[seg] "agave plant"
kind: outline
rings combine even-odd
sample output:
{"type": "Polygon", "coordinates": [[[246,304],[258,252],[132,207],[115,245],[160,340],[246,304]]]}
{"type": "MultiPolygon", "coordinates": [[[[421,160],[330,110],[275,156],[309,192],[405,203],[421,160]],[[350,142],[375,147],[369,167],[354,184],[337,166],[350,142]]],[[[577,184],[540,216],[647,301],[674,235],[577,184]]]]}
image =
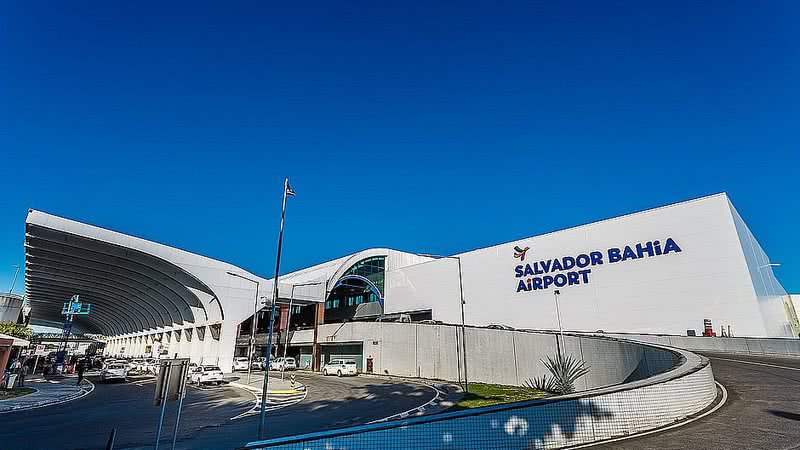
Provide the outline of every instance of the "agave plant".
{"type": "Polygon", "coordinates": [[[567,394],[575,392],[575,382],[581,377],[587,374],[589,370],[584,361],[578,359],[571,356],[565,356],[559,353],[554,357],[548,356],[546,360],[541,360],[550,373],[550,376],[544,375],[527,380],[524,384],[530,388],[558,394],[567,394]]]}

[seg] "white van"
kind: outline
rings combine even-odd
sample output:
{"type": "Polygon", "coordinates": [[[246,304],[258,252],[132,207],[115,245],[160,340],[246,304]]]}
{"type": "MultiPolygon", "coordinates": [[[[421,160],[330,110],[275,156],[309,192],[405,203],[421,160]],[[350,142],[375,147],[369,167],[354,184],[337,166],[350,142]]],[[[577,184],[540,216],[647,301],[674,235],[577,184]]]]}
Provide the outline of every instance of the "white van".
{"type": "Polygon", "coordinates": [[[322,372],[325,376],[334,374],[340,377],[343,376],[356,376],[358,372],[356,362],[352,360],[334,359],[323,366],[322,372]]]}

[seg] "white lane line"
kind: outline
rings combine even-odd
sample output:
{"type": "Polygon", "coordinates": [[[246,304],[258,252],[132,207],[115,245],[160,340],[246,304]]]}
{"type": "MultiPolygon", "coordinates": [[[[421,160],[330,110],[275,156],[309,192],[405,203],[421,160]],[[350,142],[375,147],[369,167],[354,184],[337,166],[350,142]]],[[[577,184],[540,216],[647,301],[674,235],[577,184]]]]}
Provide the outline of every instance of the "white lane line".
{"type": "Polygon", "coordinates": [[[783,366],[771,364],[746,361],[741,360],[724,358],[714,357],[708,357],[709,359],[714,360],[720,360],[740,363],[747,364],[755,365],[764,366],[789,370],[800,371],[800,368],[783,366]]]}
{"type": "Polygon", "coordinates": [[[396,417],[401,418],[407,417],[410,413],[418,411],[422,412],[429,405],[436,401],[440,396],[444,397],[444,393],[438,390],[436,387],[429,385],[421,383],[415,383],[431,389],[436,393],[429,401],[424,404],[419,406],[400,413],[394,414],[387,417],[367,422],[369,424],[387,421],[396,417]]]}
{"type": "Polygon", "coordinates": [[[2,414],[24,411],[46,407],[65,403],[79,399],[84,397],[94,391],[95,387],[94,383],[87,379],[83,379],[91,386],[88,390],[81,390],[83,391],[80,395],[70,398],[59,401],[28,407],[16,409],[5,411],[0,412],[2,414]]]}
{"type": "Polygon", "coordinates": [[[691,419],[668,426],[632,435],[591,443],[570,447],[565,447],[571,449],[586,448],[631,439],[638,438],[652,434],[658,433],[683,426],[703,418],[715,412],[726,403],[728,396],[727,390],[719,382],[715,381],[716,385],[721,389],[722,395],[721,401],[711,409],[700,415],[691,419]]]}
{"type": "MultiPolygon", "coordinates": [[[[271,411],[284,408],[298,403],[305,399],[307,395],[307,389],[297,393],[281,398],[272,397],[271,399],[268,393],[266,411],[271,411]]],[[[259,414],[261,410],[261,391],[248,389],[238,386],[234,386],[251,393],[255,399],[255,404],[251,409],[229,419],[234,420],[241,418],[259,414]]]]}

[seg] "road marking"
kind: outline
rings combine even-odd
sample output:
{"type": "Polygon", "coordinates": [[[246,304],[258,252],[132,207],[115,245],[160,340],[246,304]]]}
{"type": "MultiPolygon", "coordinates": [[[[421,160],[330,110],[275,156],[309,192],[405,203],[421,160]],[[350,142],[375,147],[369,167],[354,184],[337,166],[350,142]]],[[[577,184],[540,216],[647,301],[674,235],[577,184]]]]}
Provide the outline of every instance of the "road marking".
{"type": "Polygon", "coordinates": [[[390,416],[372,421],[366,424],[371,424],[390,420],[394,418],[406,418],[410,414],[414,412],[419,412],[415,416],[424,415],[424,411],[427,406],[435,402],[440,396],[444,398],[444,393],[438,390],[436,387],[418,382],[410,381],[417,384],[434,390],[435,394],[429,401],[422,405],[408,410],[400,413],[394,414],[390,416]]]}
{"type": "Polygon", "coordinates": [[[735,362],[754,365],[764,366],[789,370],[800,371],[800,368],[783,366],[771,364],[746,361],[733,359],[714,357],[707,357],[710,359],[715,360],[719,360],[735,362]]]}
{"type": "MultiPolygon", "coordinates": [[[[282,391],[268,391],[266,411],[271,411],[287,407],[298,403],[305,399],[307,395],[307,389],[302,391],[291,390],[293,393],[287,394],[280,394],[277,398],[272,395],[278,392],[289,392],[290,390],[282,391]]],[[[260,414],[261,408],[260,402],[261,400],[261,390],[247,388],[237,384],[235,387],[246,390],[254,396],[255,400],[254,405],[251,409],[229,419],[234,420],[245,417],[260,414]]]]}

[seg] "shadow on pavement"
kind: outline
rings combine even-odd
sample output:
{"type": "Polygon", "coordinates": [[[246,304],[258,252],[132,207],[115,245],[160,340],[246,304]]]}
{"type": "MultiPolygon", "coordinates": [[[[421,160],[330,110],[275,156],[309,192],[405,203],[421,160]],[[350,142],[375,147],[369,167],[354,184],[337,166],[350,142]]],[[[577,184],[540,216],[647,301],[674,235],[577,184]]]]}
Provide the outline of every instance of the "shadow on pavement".
{"type": "Polygon", "coordinates": [[[775,410],[769,409],[771,410],[767,410],[769,413],[775,416],[787,419],[796,421],[800,421],[800,414],[785,411],[775,410]]]}

